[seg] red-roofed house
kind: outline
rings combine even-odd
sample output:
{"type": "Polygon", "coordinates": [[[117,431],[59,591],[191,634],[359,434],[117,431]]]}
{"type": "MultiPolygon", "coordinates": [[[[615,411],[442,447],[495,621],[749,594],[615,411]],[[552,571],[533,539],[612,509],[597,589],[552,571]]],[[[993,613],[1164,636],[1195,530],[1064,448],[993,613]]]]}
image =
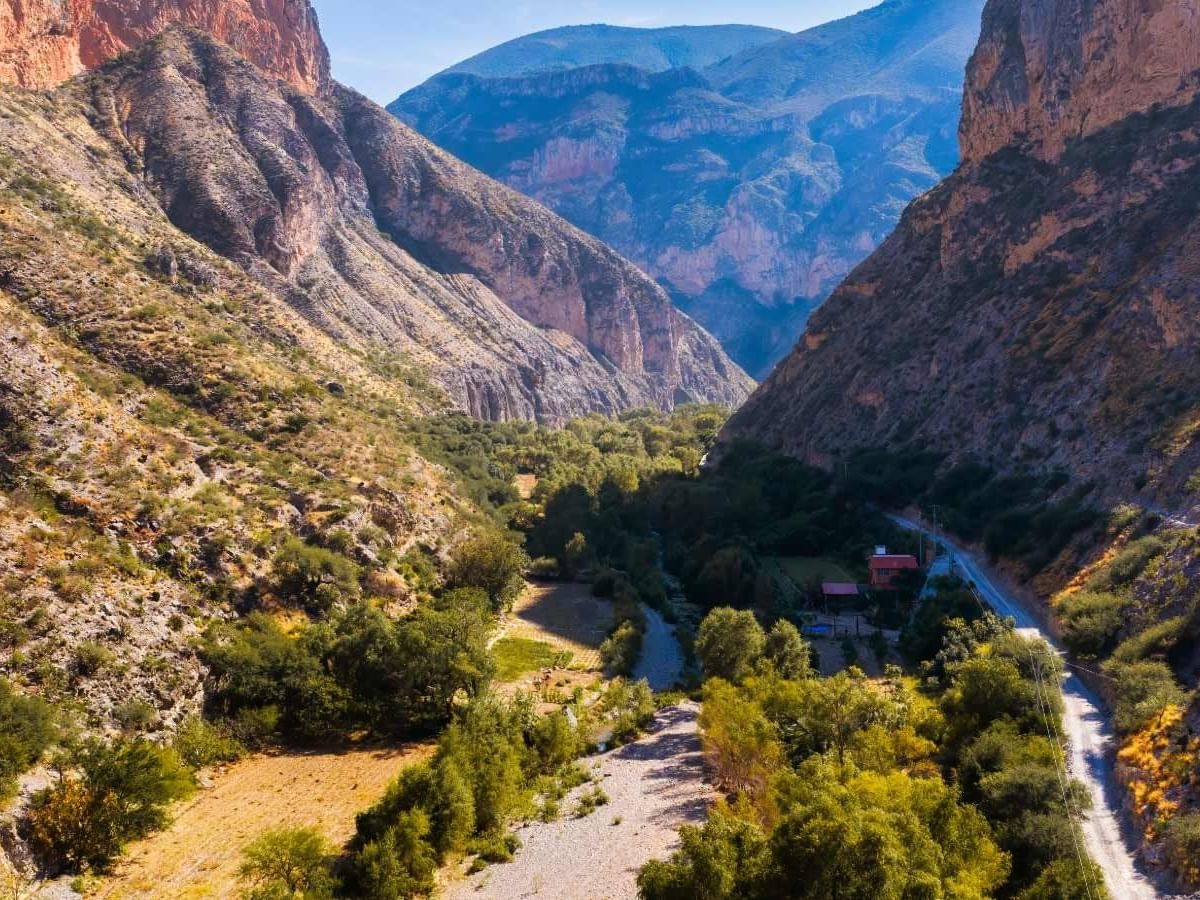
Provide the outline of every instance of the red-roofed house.
{"type": "Polygon", "coordinates": [[[888,554],[885,548],[880,547],[869,561],[870,583],[872,588],[887,590],[894,589],[894,579],[903,572],[911,570],[919,570],[920,566],[916,557],[909,555],[888,554]]]}
{"type": "Polygon", "coordinates": [[[822,594],[827,598],[836,598],[841,599],[859,596],[859,589],[857,583],[825,582],[822,586],[822,594]]]}

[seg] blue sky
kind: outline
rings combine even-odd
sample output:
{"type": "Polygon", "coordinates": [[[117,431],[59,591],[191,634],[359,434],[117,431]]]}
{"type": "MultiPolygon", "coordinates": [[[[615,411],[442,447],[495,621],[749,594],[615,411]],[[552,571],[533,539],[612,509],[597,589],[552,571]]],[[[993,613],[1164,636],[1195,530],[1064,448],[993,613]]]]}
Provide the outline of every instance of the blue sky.
{"type": "Polygon", "coordinates": [[[387,102],[444,68],[506,40],[543,29],[565,25],[600,23],[644,27],[737,23],[761,25],[796,31],[876,5],[880,0],[576,0],[569,2],[546,0],[313,0],[321,18],[322,30],[331,51],[336,78],[381,102],[387,102]]]}

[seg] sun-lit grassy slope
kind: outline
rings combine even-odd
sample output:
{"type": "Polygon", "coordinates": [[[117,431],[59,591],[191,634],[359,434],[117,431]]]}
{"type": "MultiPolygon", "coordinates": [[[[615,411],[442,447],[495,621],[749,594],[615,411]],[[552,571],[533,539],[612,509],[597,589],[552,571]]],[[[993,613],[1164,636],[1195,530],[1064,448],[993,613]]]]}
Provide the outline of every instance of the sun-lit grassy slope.
{"type": "MultiPolygon", "coordinates": [[[[203,624],[256,598],[256,583],[280,541],[291,534],[310,537],[343,530],[350,554],[395,561],[418,544],[434,548],[454,535],[463,510],[445,474],[412,451],[401,434],[401,416],[440,405],[438,396],[403,360],[346,351],[243,273],[171,227],[141,183],[97,136],[70,100],[0,90],[0,474],[0,671],[57,701],[73,704],[96,725],[129,718],[150,731],[172,724],[197,705],[200,673],[190,643],[203,624]]],[[[385,565],[370,589],[388,600],[404,599],[404,577],[385,565]]]]}

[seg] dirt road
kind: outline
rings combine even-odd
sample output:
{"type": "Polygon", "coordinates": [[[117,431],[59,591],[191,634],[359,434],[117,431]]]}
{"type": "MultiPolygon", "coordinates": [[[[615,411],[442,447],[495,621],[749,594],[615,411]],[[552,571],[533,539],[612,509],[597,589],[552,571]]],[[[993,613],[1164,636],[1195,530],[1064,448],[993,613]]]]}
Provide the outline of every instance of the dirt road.
{"type": "MultiPolygon", "coordinates": [[[[1101,702],[1069,668],[1063,684],[1065,734],[1068,744],[1068,767],[1070,774],[1086,786],[1093,803],[1092,809],[1082,815],[1080,823],[1088,854],[1103,869],[1109,893],[1118,900],[1153,900],[1163,896],[1136,863],[1132,840],[1127,835],[1121,800],[1122,789],[1115,778],[1114,769],[1116,743],[1111,722],[1101,702]]],[[[939,534],[938,539],[948,548],[956,574],[965,575],[975,586],[981,598],[999,614],[1014,619],[1020,632],[1041,637],[1061,655],[1065,652],[1040,625],[1019,599],[1002,589],[981,561],[952,541],[939,534]]],[[[893,521],[905,528],[924,531],[915,522],[893,515],[893,521]]]]}

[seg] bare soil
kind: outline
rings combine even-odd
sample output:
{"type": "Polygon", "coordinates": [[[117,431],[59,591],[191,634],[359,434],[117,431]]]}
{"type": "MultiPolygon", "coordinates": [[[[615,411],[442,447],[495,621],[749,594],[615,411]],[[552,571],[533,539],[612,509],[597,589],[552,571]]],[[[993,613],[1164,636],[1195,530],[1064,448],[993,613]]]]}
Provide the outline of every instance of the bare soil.
{"type": "Polygon", "coordinates": [[[243,760],[217,775],[212,785],[178,808],[172,827],[133,845],[113,876],[102,881],[88,896],[110,900],[133,900],[137,898],[225,898],[238,896],[237,872],[243,848],[266,829],[287,826],[317,827],[335,846],[343,846],[354,833],[355,816],[379,798],[401,769],[430,754],[432,745],[415,745],[399,748],[263,755],[243,760]]]}

